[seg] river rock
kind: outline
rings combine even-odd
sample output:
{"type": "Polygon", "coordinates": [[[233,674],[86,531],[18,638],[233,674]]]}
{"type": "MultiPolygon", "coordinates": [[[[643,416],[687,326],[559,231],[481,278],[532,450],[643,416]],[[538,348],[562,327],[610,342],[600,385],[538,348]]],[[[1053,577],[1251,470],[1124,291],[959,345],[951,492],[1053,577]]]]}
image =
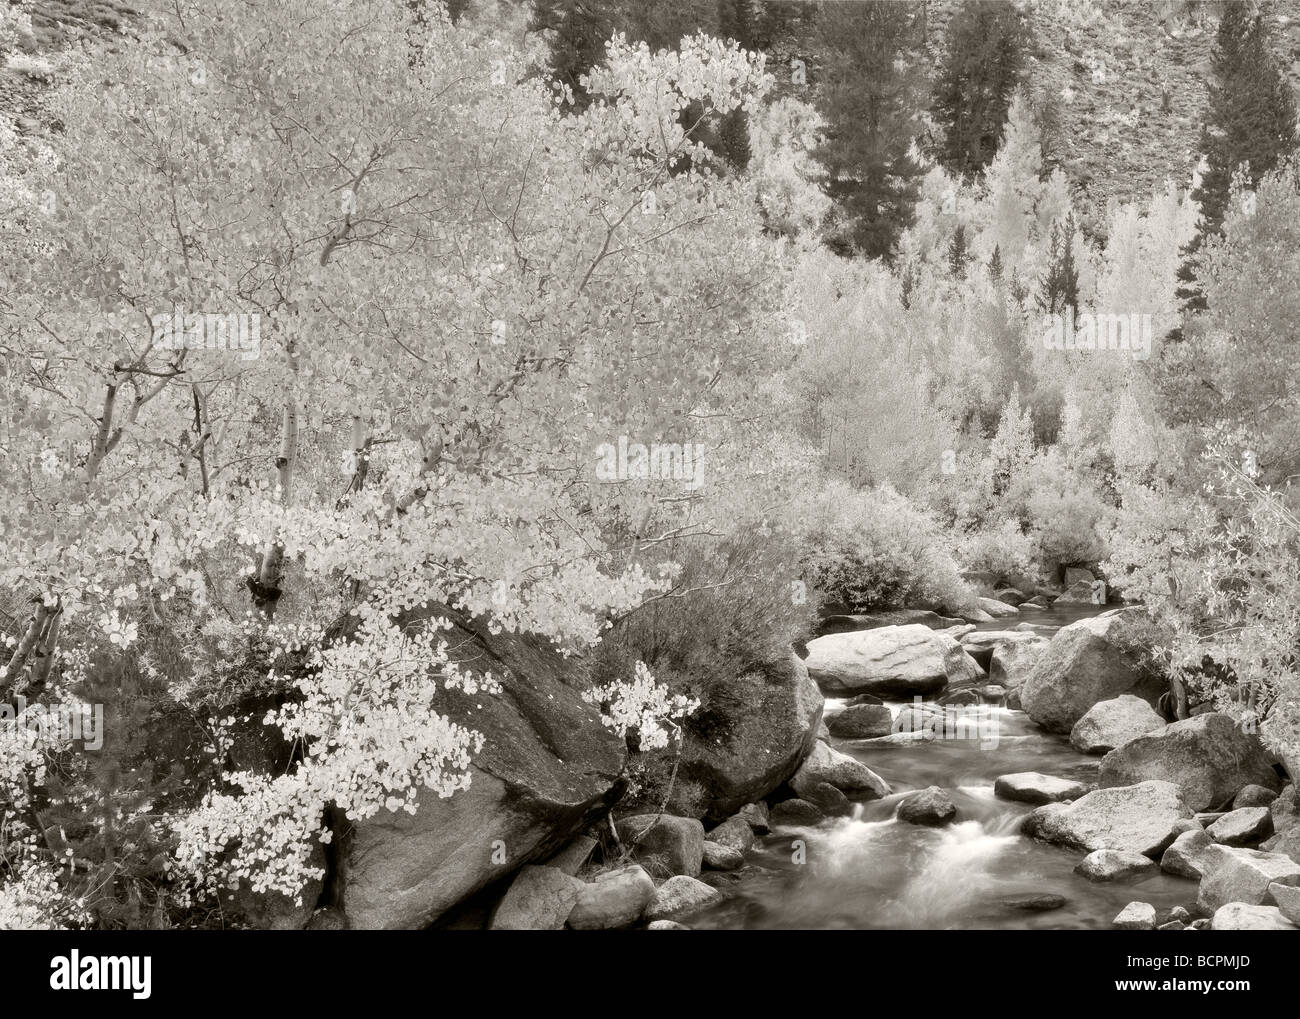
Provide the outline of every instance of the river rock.
{"type": "Polygon", "coordinates": [[[499,697],[440,689],[431,707],[487,737],[469,767],[471,785],[446,798],[421,788],[415,814],[387,811],[350,823],[351,835],[339,841],[338,892],[351,929],[423,929],[467,896],[508,875],[511,868],[553,855],[586,826],[603,815],[623,791],[626,743],[600,723],[598,711],[580,697],[586,683],[580,662],[560,656],[546,640],[510,633],[480,636],[473,624],[449,609],[433,603],[402,615],[400,625],[414,628],[437,616],[453,620],[451,631],[440,633],[463,670],[480,677],[487,666],[503,689],[499,697]],[[497,850],[503,844],[507,855],[505,871],[497,850]]]}
{"type": "Polygon", "coordinates": [[[1026,817],[1023,827],[1025,834],[1040,840],[1089,852],[1104,848],[1123,849],[1151,856],[1157,855],[1173,841],[1172,827],[1175,821],[1192,816],[1177,788],[1170,782],[1148,781],[1131,786],[1096,790],[1069,804],[1053,803],[1037,808],[1026,817]]]}
{"type": "Polygon", "coordinates": [[[913,733],[931,731],[943,728],[944,708],[937,704],[918,701],[908,704],[902,705],[895,716],[892,729],[894,733],[913,733]]]}
{"type": "Polygon", "coordinates": [[[1294,924],[1300,924],[1300,886],[1293,886],[1275,882],[1270,884],[1269,889],[1270,896],[1286,919],[1294,924]]]}
{"type": "Polygon", "coordinates": [[[1213,839],[1199,826],[1194,829],[1179,834],[1161,857],[1161,870],[1167,873],[1199,881],[1203,875],[1202,859],[1206,850],[1213,844],[1213,839]]]}
{"type": "Polygon", "coordinates": [[[963,624],[962,619],[943,616],[931,610],[917,609],[902,609],[866,614],[846,614],[830,615],[823,618],[818,629],[818,636],[847,632],[852,632],[893,626],[920,625],[939,630],[963,624]]]}
{"type": "Polygon", "coordinates": [[[1203,913],[1210,914],[1226,903],[1233,902],[1272,906],[1273,900],[1268,887],[1275,882],[1287,885],[1300,885],[1300,864],[1280,854],[1273,854],[1247,849],[1214,845],[1206,849],[1201,859],[1204,876],[1201,881],[1198,894],[1198,905],[1203,913]]]}
{"type": "Polygon", "coordinates": [[[1119,881],[1149,876],[1157,872],[1159,868],[1153,860],[1139,853],[1121,850],[1101,849],[1090,853],[1074,868],[1074,872],[1094,882],[1119,881]]]}
{"type": "Polygon", "coordinates": [[[944,690],[950,682],[980,680],[984,673],[957,642],[922,625],[914,624],[823,636],[809,642],[807,665],[810,674],[825,693],[839,695],[868,692],[883,696],[903,696],[935,694],[944,690]]]}
{"type": "Polygon", "coordinates": [[[951,823],[956,817],[957,809],[946,790],[937,786],[931,786],[924,789],[907,795],[900,802],[897,809],[898,820],[913,824],[927,826],[942,826],[951,823]]]}
{"type": "Polygon", "coordinates": [[[1003,602],[1010,605],[1018,606],[1027,600],[1027,596],[1018,589],[1009,587],[995,591],[994,597],[1003,602]]]}
{"type": "Polygon", "coordinates": [[[1163,692],[1163,683],[1143,670],[1137,647],[1128,640],[1134,628],[1145,615],[1142,609],[1120,609],[1066,625],[1054,636],[1037,661],[1020,691],[1023,708],[1033,721],[1049,731],[1068,734],[1079,719],[1096,703],[1130,692],[1152,702],[1163,692]]]}
{"type": "Polygon", "coordinates": [[[826,782],[842,791],[873,799],[889,795],[891,791],[887,783],[863,764],[819,741],[791,780],[790,785],[799,796],[818,782],[826,782]]]}
{"type": "Polygon", "coordinates": [[[694,911],[721,899],[723,895],[719,890],[692,877],[680,875],[669,879],[660,886],[644,912],[644,917],[651,921],[667,919],[694,911]]]}
{"type": "Polygon", "coordinates": [[[740,869],[744,863],[743,853],[730,846],[725,845],[712,841],[705,841],[703,848],[703,866],[708,869],[718,871],[732,871],[740,869]]]}
{"type": "Polygon", "coordinates": [[[494,930],[558,930],[563,928],[577,902],[579,890],[583,883],[553,867],[529,865],[520,869],[493,915],[490,926],[494,930]]]}
{"type": "Polygon", "coordinates": [[[1055,599],[1056,603],[1064,605],[1073,604],[1087,604],[1094,603],[1095,599],[1093,583],[1080,581],[1071,584],[1055,599]]]}
{"type": "Polygon", "coordinates": [[[1230,846],[1243,846],[1258,843],[1272,834],[1272,817],[1267,807],[1258,806],[1235,809],[1225,814],[1206,828],[1208,833],[1218,844],[1230,846]]]}
{"type": "Polygon", "coordinates": [[[626,817],[617,822],[616,827],[620,840],[626,845],[633,846],[633,857],[644,866],[650,867],[652,860],[661,876],[680,875],[697,876],[701,870],[705,838],[703,825],[699,820],[668,815],[643,814],[626,817]]]}
{"type": "Polygon", "coordinates": [[[771,824],[777,827],[804,827],[819,824],[824,818],[824,814],[813,804],[797,797],[776,803],[771,810],[771,824]]]}
{"type": "Polygon", "coordinates": [[[639,919],[656,894],[654,883],[649,874],[639,865],[633,864],[599,875],[579,888],[577,902],[568,918],[568,927],[583,930],[613,929],[629,926],[639,919]]]}
{"type": "Polygon", "coordinates": [[[1130,694],[1123,694],[1118,697],[1099,702],[1091,707],[1074,725],[1070,734],[1070,744],[1083,754],[1104,754],[1138,737],[1163,728],[1166,722],[1145,699],[1130,694]]]}
{"type": "Polygon", "coordinates": [[[670,920],[656,920],[647,924],[646,930],[692,930],[689,926],[670,920]]]}
{"type": "Polygon", "coordinates": [[[1014,605],[996,598],[982,597],[976,597],[976,603],[980,609],[995,619],[1010,617],[1019,615],[1019,609],[1014,605]]]}
{"type": "Polygon", "coordinates": [[[1087,794],[1091,788],[1088,784],[1035,772],[1024,772],[1004,775],[997,778],[994,787],[995,795],[1005,799],[1037,805],[1077,799],[1087,794]]]}
{"type": "Polygon", "coordinates": [[[1155,930],[1156,911],[1154,906],[1148,903],[1135,901],[1128,904],[1114,919],[1113,926],[1118,929],[1125,930],[1155,930]]]}
{"type": "Polygon", "coordinates": [[[812,803],[824,814],[828,816],[844,816],[850,814],[852,810],[852,803],[844,793],[827,782],[817,782],[805,787],[801,793],[802,798],[812,803]]]}
{"type": "Polygon", "coordinates": [[[755,836],[752,829],[745,819],[736,816],[729,819],[711,830],[708,835],[708,840],[736,851],[742,854],[748,851],[755,842],[755,836]]]}
{"type": "Polygon", "coordinates": [[[1024,895],[1016,896],[1004,900],[1004,904],[1010,908],[1025,911],[1043,912],[1055,910],[1061,908],[1066,904],[1067,900],[1064,896],[1053,893],[1032,893],[1024,895]]]}
{"type": "Polygon", "coordinates": [[[828,730],[832,736],[845,739],[865,739],[886,735],[892,731],[893,716],[889,707],[882,704],[861,704],[850,706],[827,719],[828,730]]]}
{"type": "Polygon", "coordinates": [[[716,673],[710,676],[710,700],[715,705],[725,705],[726,731],[720,738],[701,739],[688,736],[683,743],[678,779],[668,810],[676,814],[698,816],[702,809],[707,823],[731,816],[743,805],[760,800],[789,780],[815,743],[823,712],[823,695],[809,676],[806,664],[790,651],[776,658],[735,675],[716,673]],[[702,803],[693,798],[701,788],[706,794],[702,803]]]}
{"type": "Polygon", "coordinates": [[[1229,902],[1216,910],[1210,923],[1209,929],[1219,931],[1268,930],[1300,930],[1296,925],[1287,920],[1276,906],[1254,905],[1237,902],[1229,902]]]}
{"type": "Polygon", "coordinates": [[[1167,725],[1162,729],[1139,737],[1108,753],[1102,760],[1099,778],[1101,787],[1121,786],[1152,779],[1172,782],[1179,786],[1185,801],[1194,811],[1208,810],[1230,802],[1245,785],[1254,784],[1276,789],[1280,783],[1257,736],[1247,733],[1228,715],[1212,712],[1167,725]]]}
{"type": "Polygon", "coordinates": [[[770,830],[770,813],[768,805],[763,800],[742,806],[735,816],[739,817],[747,823],[755,834],[762,835],[767,834],[770,830]]]}
{"type": "Polygon", "coordinates": [[[1233,810],[1252,807],[1269,807],[1278,796],[1277,792],[1260,785],[1248,784],[1239,791],[1233,801],[1232,806],[1233,810]]]}

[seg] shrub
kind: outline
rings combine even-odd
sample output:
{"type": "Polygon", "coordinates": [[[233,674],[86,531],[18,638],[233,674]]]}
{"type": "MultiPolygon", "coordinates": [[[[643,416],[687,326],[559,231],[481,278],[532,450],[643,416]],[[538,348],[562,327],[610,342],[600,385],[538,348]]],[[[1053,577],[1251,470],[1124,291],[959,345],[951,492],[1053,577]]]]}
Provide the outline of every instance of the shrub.
{"type": "Polygon", "coordinates": [[[814,499],[808,511],[805,535],[805,564],[810,581],[827,599],[855,612],[887,607],[914,606],[956,611],[970,604],[973,594],[962,580],[946,534],[933,514],[918,508],[890,487],[858,492],[841,483],[833,483],[814,499]]]}

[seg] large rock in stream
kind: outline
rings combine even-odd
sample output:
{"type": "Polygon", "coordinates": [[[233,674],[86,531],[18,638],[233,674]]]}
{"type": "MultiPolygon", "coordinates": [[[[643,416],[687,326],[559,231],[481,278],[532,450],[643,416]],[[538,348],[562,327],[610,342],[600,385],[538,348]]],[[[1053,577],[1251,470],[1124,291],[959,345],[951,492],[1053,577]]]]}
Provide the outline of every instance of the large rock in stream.
{"type": "Polygon", "coordinates": [[[1101,787],[1124,786],[1147,780],[1164,780],[1178,785],[1188,806],[1197,811],[1213,810],[1231,803],[1236,794],[1249,783],[1277,790],[1281,785],[1257,736],[1247,733],[1228,715],[1210,712],[1168,725],[1154,732],[1138,737],[1111,751],[1101,761],[1099,780],[1101,787]]]}
{"type": "Polygon", "coordinates": [[[813,748],[822,719],[824,700],[805,663],[792,652],[775,661],[758,665],[736,676],[711,676],[708,708],[711,718],[725,718],[726,724],[709,739],[695,738],[688,725],[673,799],[668,806],[676,813],[702,813],[707,820],[723,820],[747,804],[758,801],[790,779],[813,748]],[[686,802],[689,790],[699,791],[704,798],[686,802]]]}
{"type": "Polygon", "coordinates": [[[1165,721],[1146,700],[1128,693],[1115,698],[1099,702],[1091,707],[1074,725],[1070,734],[1071,745],[1082,754],[1104,754],[1134,739],[1164,727],[1165,721]]]}
{"type": "Polygon", "coordinates": [[[545,641],[509,633],[484,637],[445,606],[434,606],[409,614],[408,624],[443,615],[456,623],[445,635],[454,659],[476,675],[489,670],[503,689],[496,695],[440,691],[434,703],[435,709],[485,735],[485,745],[471,762],[471,786],[445,799],[422,789],[416,814],[385,812],[356,823],[350,834],[338,840],[337,893],[351,926],[357,929],[421,929],[469,895],[562,848],[579,829],[604,814],[621,793],[626,744],[601,724],[597,711],[580,697],[585,685],[580,663],[560,656],[545,641]]]}
{"type": "Polygon", "coordinates": [[[1179,820],[1192,818],[1193,813],[1183,801],[1176,785],[1162,781],[1149,781],[1126,787],[1098,789],[1068,804],[1053,803],[1035,809],[1024,820],[1022,830],[1027,836],[1089,853],[1099,849],[1118,849],[1155,857],[1172,843],[1176,835],[1175,826],[1179,820]]]}
{"type": "Polygon", "coordinates": [[[840,696],[869,693],[879,696],[909,696],[941,693],[951,683],[975,683],[983,680],[983,672],[956,640],[922,625],[914,624],[827,635],[808,642],[807,666],[810,675],[825,693],[840,696]]]}
{"type": "Polygon", "coordinates": [[[1023,709],[1035,723],[1050,731],[1069,735],[1075,723],[1098,702],[1131,692],[1153,704],[1166,687],[1158,676],[1142,667],[1141,655],[1133,630],[1146,617],[1142,609],[1122,609],[1111,611],[1067,625],[1056,634],[1038,659],[1020,691],[1023,709]]]}

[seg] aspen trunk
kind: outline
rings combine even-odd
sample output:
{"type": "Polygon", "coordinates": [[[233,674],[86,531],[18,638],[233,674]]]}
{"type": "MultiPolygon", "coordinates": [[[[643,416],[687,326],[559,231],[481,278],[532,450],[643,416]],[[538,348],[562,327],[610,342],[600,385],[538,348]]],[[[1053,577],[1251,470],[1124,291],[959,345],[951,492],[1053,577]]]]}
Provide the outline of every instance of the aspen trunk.
{"type": "MultiPolygon", "coordinates": [[[[284,564],[284,546],[277,536],[271,540],[264,552],[252,589],[255,606],[269,617],[274,614],[275,604],[281,593],[280,585],[283,578],[284,564]]],[[[291,497],[293,477],[297,459],[298,429],[298,416],[294,399],[291,395],[286,401],[282,416],[281,447],[276,463],[280,505],[288,506],[291,497]]]]}
{"type": "Polygon", "coordinates": [[[33,612],[23,636],[19,641],[7,663],[4,680],[7,688],[16,690],[23,670],[46,628],[47,623],[53,610],[42,601],[33,612]]]}

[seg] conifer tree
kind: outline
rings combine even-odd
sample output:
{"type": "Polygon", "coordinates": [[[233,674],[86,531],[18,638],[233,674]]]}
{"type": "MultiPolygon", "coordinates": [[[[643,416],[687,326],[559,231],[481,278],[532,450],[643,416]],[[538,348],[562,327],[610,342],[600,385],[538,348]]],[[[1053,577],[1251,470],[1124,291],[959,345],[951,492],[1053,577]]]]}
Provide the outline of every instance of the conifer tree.
{"type": "Polygon", "coordinates": [[[1075,230],[1074,213],[1069,213],[1063,222],[1053,223],[1051,235],[1051,251],[1048,271],[1040,282],[1039,304],[1044,312],[1051,315],[1064,314],[1068,308],[1078,312],[1079,288],[1078,273],[1074,258],[1073,245],[1075,230]]]}
{"type": "Polygon", "coordinates": [[[857,253],[889,259],[899,235],[913,221],[920,169],[911,152],[918,128],[916,119],[924,75],[914,52],[920,40],[914,12],[909,5],[870,0],[859,4],[823,4],[818,13],[818,36],[824,51],[823,85],[818,100],[827,124],[826,141],[813,154],[826,170],[822,188],[835,204],[841,221],[828,237],[828,245],[841,254],[857,253]]]}
{"type": "Polygon", "coordinates": [[[941,154],[942,164],[955,173],[970,176],[984,168],[997,150],[1015,89],[1020,82],[1028,39],[1028,27],[1022,13],[1011,3],[976,0],[960,5],[948,26],[946,49],[933,90],[933,114],[944,131],[941,154]]]}
{"type": "Polygon", "coordinates": [[[1295,148],[1297,110],[1294,95],[1271,45],[1271,35],[1259,9],[1250,3],[1225,4],[1211,60],[1212,71],[1207,120],[1202,130],[1201,147],[1207,165],[1193,194],[1200,207],[1201,219],[1196,235],[1184,254],[1188,256],[1178,275],[1182,285],[1178,293],[1187,309],[1204,310],[1205,300],[1196,281],[1199,254],[1207,238],[1220,234],[1234,176],[1243,163],[1251,187],[1295,148]]]}

